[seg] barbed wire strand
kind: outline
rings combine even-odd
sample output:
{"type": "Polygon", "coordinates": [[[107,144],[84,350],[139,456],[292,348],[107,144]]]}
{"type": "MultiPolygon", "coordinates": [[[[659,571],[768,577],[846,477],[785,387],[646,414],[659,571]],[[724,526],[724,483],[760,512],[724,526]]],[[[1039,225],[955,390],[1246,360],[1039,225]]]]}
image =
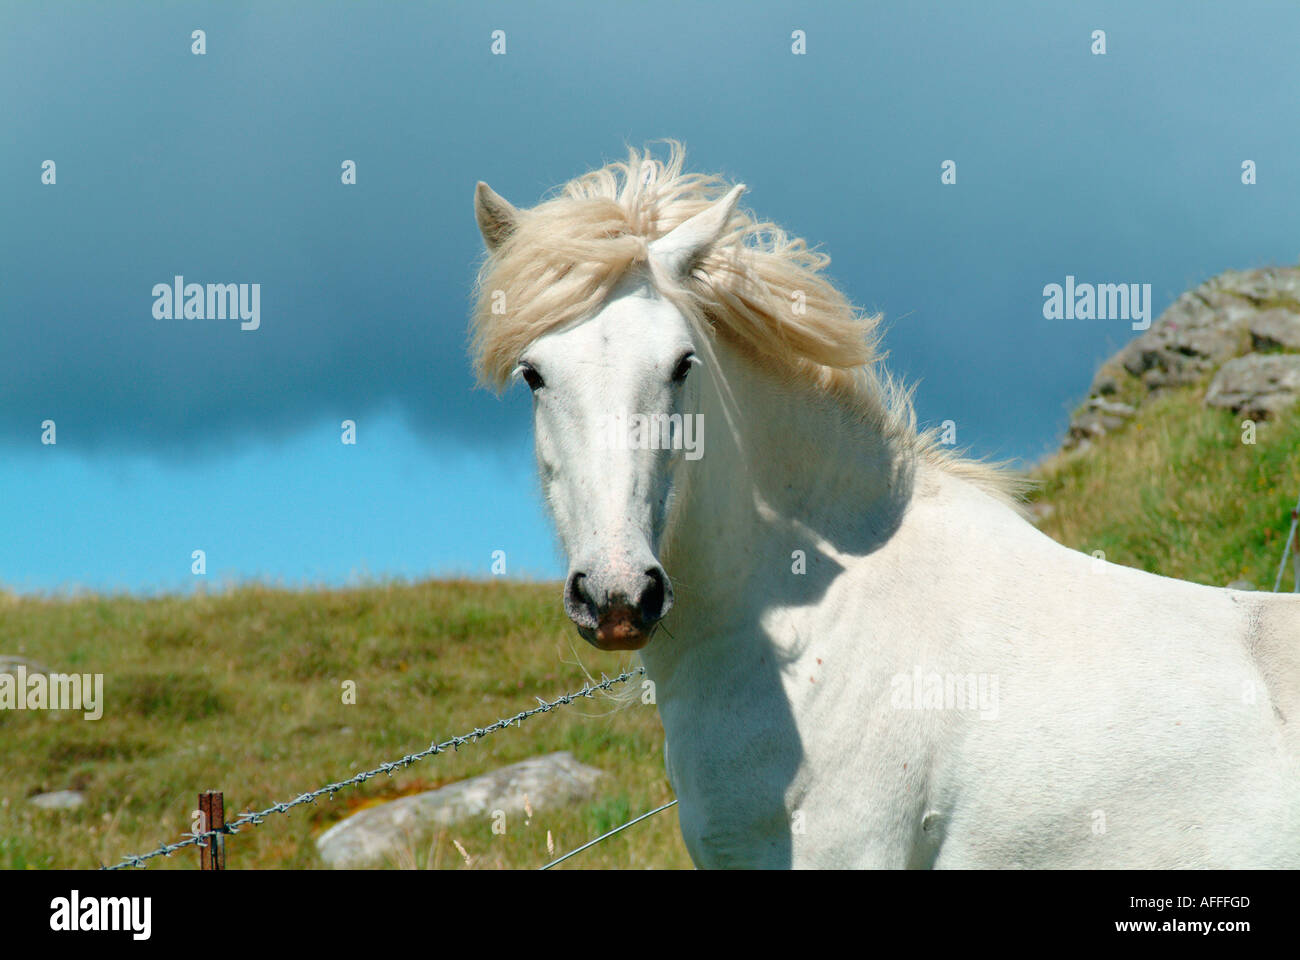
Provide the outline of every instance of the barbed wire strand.
{"type": "Polygon", "coordinates": [[[301,795],[290,801],[274,804],[261,811],[244,813],[221,828],[185,835],[185,839],[171,844],[162,843],[158,848],[147,853],[125,856],[118,863],[101,869],[116,870],[130,866],[144,868],[146,861],[159,856],[167,856],[188,846],[205,846],[208,839],[223,834],[236,834],[243,825],[259,826],[270,814],[284,813],[296,806],[311,802],[327,794],[331,796],[340,789],[362,783],[382,773],[392,775],[395,770],[403,769],[420,760],[471,743],[506,727],[517,726],[530,717],[567,705],[579,698],[586,698],[645,673],[643,666],[629,672],[623,672],[612,678],[602,675],[604,679],[598,683],[587,682],[581,689],[549,701],[537,698],[539,705],[465,734],[432,744],[424,750],[409,755],[301,795]]]}
{"type": "Polygon", "coordinates": [[[633,825],[675,805],[679,801],[675,799],[653,810],[649,811],[606,833],[590,841],[562,856],[539,868],[539,870],[548,870],[558,864],[633,825]]]}
{"type": "MultiPolygon", "coordinates": [[[[1297,526],[1300,521],[1300,498],[1292,512],[1292,522],[1286,540],[1281,563],[1279,567],[1273,588],[1273,592],[1277,592],[1280,586],[1291,547],[1295,537],[1297,526]]],[[[1300,556],[1296,561],[1300,565],[1300,556]]]]}

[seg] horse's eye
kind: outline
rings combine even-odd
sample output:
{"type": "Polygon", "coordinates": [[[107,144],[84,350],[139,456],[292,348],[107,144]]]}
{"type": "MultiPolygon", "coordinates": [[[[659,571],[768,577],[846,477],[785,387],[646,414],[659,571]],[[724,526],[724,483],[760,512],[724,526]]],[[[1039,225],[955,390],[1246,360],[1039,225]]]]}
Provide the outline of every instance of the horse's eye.
{"type": "Polygon", "coordinates": [[[544,386],[544,381],[540,374],[530,365],[526,363],[521,363],[519,369],[523,378],[531,390],[535,392],[544,386]]]}
{"type": "Polygon", "coordinates": [[[672,375],[672,380],[678,383],[683,382],[687,377],[696,359],[694,353],[688,353],[680,359],[675,368],[672,375]]]}

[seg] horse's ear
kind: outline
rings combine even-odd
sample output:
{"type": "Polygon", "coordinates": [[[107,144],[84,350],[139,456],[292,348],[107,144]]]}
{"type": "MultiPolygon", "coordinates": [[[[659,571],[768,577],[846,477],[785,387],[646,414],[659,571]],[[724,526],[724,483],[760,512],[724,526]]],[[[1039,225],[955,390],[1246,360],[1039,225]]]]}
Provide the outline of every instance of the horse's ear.
{"type": "Polygon", "coordinates": [[[725,196],[706,209],[680,224],[667,234],[649,245],[649,253],[672,274],[678,276],[685,274],[691,264],[722,234],[731,218],[740,196],[746,188],[744,183],[736,186],[725,196]]]}
{"type": "Polygon", "coordinates": [[[474,203],[476,219],[487,248],[491,251],[496,249],[513,231],[518,213],[516,208],[494,191],[485,182],[479,181],[476,186],[474,203]]]}

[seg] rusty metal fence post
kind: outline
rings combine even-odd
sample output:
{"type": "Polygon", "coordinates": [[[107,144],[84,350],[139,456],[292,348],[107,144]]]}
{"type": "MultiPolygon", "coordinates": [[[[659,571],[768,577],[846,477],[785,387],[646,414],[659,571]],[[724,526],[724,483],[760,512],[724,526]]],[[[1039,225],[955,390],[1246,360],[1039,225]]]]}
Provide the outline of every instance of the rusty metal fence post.
{"type": "MultiPolygon", "coordinates": [[[[202,832],[225,829],[223,792],[210,790],[199,794],[199,809],[201,816],[202,832]]],[[[218,833],[207,838],[205,842],[199,845],[202,870],[222,870],[226,869],[225,852],[225,833],[218,833]]]]}

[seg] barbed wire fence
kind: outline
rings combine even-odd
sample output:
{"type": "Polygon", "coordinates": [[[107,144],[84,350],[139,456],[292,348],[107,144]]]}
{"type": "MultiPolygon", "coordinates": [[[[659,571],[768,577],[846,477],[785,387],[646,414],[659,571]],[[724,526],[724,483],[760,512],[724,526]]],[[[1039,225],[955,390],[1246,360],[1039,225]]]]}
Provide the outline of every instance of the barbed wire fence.
{"type": "Polygon", "coordinates": [[[548,870],[573,856],[635,824],[675,805],[679,802],[674,799],[627,822],[584,844],[564,855],[550,862],[539,868],[541,870],[548,870]]]}
{"type": "MultiPolygon", "coordinates": [[[[201,847],[205,867],[212,861],[212,869],[220,869],[224,861],[224,837],[240,833],[240,828],[258,826],[273,814],[285,814],[294,807],[313,802],[323,796],[331,797],[340,790],[363,783],[381,774],[391,774],[423,759],[472,743],[508,727],[518,727],[525,720],[537,715],[547,713],[625,682],[645,673],[644,666],[609,677],[603,674],[600,682],[587,682],[578,690],[549,701],[537,698],[539,705],[458,736],[434,742],[427,748],[300,795],[289,801],[274,804],[260,811],[248,811],[227,823],[221,821],[220,804],[205,806],[200,802],[205,822],[201,825],[212,828],[186,834],[175,843],[162,843],[155,849],[145,853],[125,856],[118,863],[101,868],[110,871],[131,867],[144,868],[149,860],[170,855],[187,847],[201,847]]],[[[674,800],[598,837],[541,868],[546,869],[638,822],[675,804],[674,800]]]]}

